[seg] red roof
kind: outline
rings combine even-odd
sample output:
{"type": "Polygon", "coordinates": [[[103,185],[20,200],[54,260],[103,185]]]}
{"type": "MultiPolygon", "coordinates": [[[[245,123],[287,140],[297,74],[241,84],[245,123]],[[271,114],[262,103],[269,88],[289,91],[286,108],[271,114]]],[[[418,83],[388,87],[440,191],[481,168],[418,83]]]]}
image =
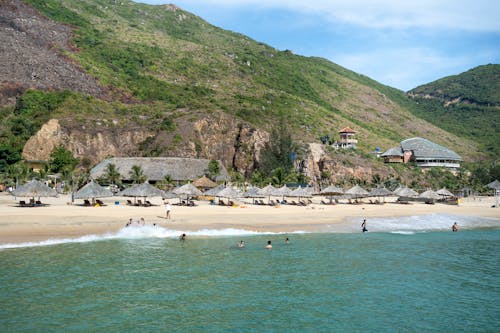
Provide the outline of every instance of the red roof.
{"type": "Polygon", "coordinates": [[[346,127],[340,130],[339,129],[339,133],[357,133],[357,132],[348,127],[346,127]]]}

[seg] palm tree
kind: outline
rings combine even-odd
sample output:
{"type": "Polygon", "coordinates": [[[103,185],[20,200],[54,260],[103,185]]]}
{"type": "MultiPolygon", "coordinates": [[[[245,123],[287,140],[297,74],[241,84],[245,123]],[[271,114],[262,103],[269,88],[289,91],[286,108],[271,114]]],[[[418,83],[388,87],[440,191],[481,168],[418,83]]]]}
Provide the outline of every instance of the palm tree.
{"type": "Polygon", "coordinates": [[[105,177],[106,181],[113,185],[117,185],[120,184],[121,180],[121,176],[115,164],[110,163],[110,164],[107,165],[106,170],[105,177]]]}
{"type": "Polygon", "coordinates": [[[142,183],[146,181],[147,178],[146,177],[140,165],[133,165],[129,173],[130,177],[134,184],[142,183]]]}
{"type": "Polygon", "coordinates": [[[174,182],[171,176],[171,175],[166,174],[159,183],[158,186],[161,189],[167,191],[173,187],[174,183],[174,182]]]}

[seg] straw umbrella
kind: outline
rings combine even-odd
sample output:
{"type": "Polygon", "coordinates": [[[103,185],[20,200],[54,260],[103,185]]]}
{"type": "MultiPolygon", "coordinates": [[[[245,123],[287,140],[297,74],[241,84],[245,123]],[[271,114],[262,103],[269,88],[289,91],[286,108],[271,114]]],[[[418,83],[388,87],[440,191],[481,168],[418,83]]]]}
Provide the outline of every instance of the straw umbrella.
{"type": "Polygon", "coordinates": [[[261,189],[257,187],[250,187],[241,195],[245,198],[252,198],[252,203],[255,203],[255,198],[263,198],[264,196],[259,194],[259,192],[261,189]]]}
{"type": "Polygon", "coordinates": [[[91,181],[78,190],[75,194],[75,198],[78,199],[82,199],[86,200],[91,199],[92,201],[92,206],[95,202],[96,197],[97,198],[112,197],[113,193],[108,189],[101,186],[97,183],[92,180],[91,181]]]}
{"type": "Polygon", "coordinates": [[[495,207],[499,207],[500,197],[500,182],[497,180],[495,180],[486,186],[494,190],[495,200],[496,204],[495,207]]]}
{"type": "Polygon", "coordinates": [[[308,190],[300,187],[300,186],[287,195],[290,197],[298,197],[299,203],[301,198],[309,198],[312,196],[308,190]]]}
{"type": "Polygon", "coordinates": [[[200,178],[194,181],[193,181],[192,185],[196,187],[202,189],[209,189],[213,188],[217,186],[217,183],[214,182],[208,178],[205,175],[200,178]]]}
{"type": "Polygon", "coordinates": [[[395,195],[391,191],[384,187],[380,187],[382,188],[377,188],[370,191],[369,196],[374,197],[381,197],[385,198],[387,196],[395,195]]]}
{"type": "Polygon", "coordinates": [[[330,202],[331,203],[332,203],[334,194],[335,195],[340,195],[344,194],[344,190],[342,188],[331,185],[320,191],[320,194],[325,196],[329,196],[330,202]]]}
{"type": "Polygon", "coordinates": [[[15,190],[11,192],[12,195],[22,197],[30,197],[34,206],[35,202],[35,197],[39,198],[44,197],[57,197],[57,192],[53,189],[49,187],[44,183],[40,181],[33,179],[33,180],[19,187],[15,190]]]}
{"type": "Polygon", "coordinates": [[[405,187],[400,189],[395,193],[395,194],[400,197],[417,197],[419,193],[407,187],[405,187]]]}
{"type": "Polygon", "coordinates": [[[443,188],[435,192],[439,195],[445,197],[454,197],[454,194],[449,191],[445,188],[443,188]]]}
{"type": "Polygon", "coordinates": [[[239,191],[236,190],[231,187],[227,187],[217,193],[217,196],[227,198],[228,200],[237,198],[241,195],[239,191]]]}
{"type": "Polygon", "coordinates": [[[276,188],[270,184],[258,191],[258,194],[265,196],[268,196],[268,201],[270,201],[270,197],[273,196],[279,196],[281,195],[277,188],[276,188]]]}
{"type": "Polygon", "coordinates": [[[368,192],[364,189],[358,185],[356,185],[354,186],[345,192],[345,194],[347,194],[355,198],[360,198],[365,197],[369,195],[369,192],[368,192]]]}
{"type": "Polygon", "coordinates": [[[430,189],[424,192],[419,195],[419,198],[423,198],[432,201],[430,202],[434,202],[434,200],[436,200],[440,198],[439,194],[430,189]]]}
{"type": "Polygon", "coordinates": [[[134,197],[134,204],[137,197],[143,197],[145,201],[146,197],[163,197],[166,193],[150,184],[146,180],[146,182],[141,184],[137,184],[118,193],[118,196],[134,197]]]}
{"type": "Polygon", "coordinates": [[[186,200],[190,199],[188,198],[190,197],[199,196],[203,195],[203,193],[190,183],[181,186],[171,191],[175,194],[179,196],[179,200],[181,201],[181,196],[186,196],[186,200]]]}
{"type": "Polygon", "coordinates": [[[225,188],[225,186],[223,185],[219,185],[211,189],[204,192],[203,194],[207,196],[216,196],[218,192],[219,192],[225,188]]]}

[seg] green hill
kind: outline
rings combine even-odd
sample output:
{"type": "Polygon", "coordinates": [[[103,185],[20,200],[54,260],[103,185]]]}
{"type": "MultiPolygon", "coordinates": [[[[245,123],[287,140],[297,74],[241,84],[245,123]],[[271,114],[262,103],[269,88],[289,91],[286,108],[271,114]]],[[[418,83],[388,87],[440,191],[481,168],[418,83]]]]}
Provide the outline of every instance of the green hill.
{"type": "MultiPolygon", "coordinates": [[[[3,90],[6,95],[20,92],[15,107],[4,108],[0,126],[0,144],[9,151],[4,154],[15,160],[26,141],[50,118],[59,118],[62,125],[90,136],[96,135],[97,127],[118,132],[139,128],[148,136],[137,145],[138,152],[129,149],[129,154],[141,154],[145,156],[187,156],[187,149],[193,149],[198,157],[219,158],[218,150],[202,143],[190,132],[189,127],[203,117],[229,117],[238,127],[242,122],[269,132],[284,119],[298,145],[318,141],[325,133],[334,137],[340,128],[350,126],[358,131],[359,154],[368,160],[373,158],[367,154],[376,147],[389,148],[405,138],[416,136],[426,137],[455,150],[467,160],[477,160],[485,157],[473,135],[466,135],[455,131],[453,126],[437,121],[403,92],[384,85],[321,58],[298,56],[289,51],[281,51],[240,34],[217,28],[198,17],[172,5],[156,6],[141,4],[126,0],[24,0],[46,18],[70,27],[73,34],[69,45],[49,41],[47,48],[97,81],[102,89],[71,88],[56,88],[49,82],[35,90],[28,90],[30,80],[25,84],[13,82],[3,90]]],[[[100,156],[83,143],[74,153],[81,159],[100,156]]],[[[14,16],[27,15],[25,20],[31,20],[29,11],[14,12],[14,16]]],[[[38,28],[42,38],[54,35],[38,28]]],[[[58,68],[51,68],[49,60],[46,71],[57,72],[58,68]]],[[[224,162],[230,166],[235,160],[227,157],[224,162]]],[[[219,138],[227,133],[227,129],[220,128],[219,138]]],[[[7,0],[15,4],[20,0],[7,0]]]]}
{"type": "Polygon", "coordinates": [[[483,150],[488,152],[492,156],[497,158],[500,153],[500,129],[498,125],[500,121],[500,65],[493,64],[476,67],[458,75],[446,77],[425,85],[420,86],[408,92],[408,95],[418,102],[419,106],[411,109],[414,114],[446,130],[478,142],[483,150]]]}

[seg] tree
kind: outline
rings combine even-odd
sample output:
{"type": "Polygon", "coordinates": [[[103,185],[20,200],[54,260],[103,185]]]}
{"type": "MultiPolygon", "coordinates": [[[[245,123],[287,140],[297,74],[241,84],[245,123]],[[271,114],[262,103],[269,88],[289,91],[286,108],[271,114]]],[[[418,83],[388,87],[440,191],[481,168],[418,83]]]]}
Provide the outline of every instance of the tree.
{"type": "Polygon", "coordinates": [[[142,169],[139,165],[133,165],[129,173],[130,177],[134,184],[142,183],[146,181],[147,179],[142,169]]]}
{"type": "Polygon", "coordinates": [[[78,161],[69,150],[65,149],[62,145],[53,150],[51,154],[50,167],[51,171],[56,173],[60,172],[65,169],[73,170],[78,163],[78,161]]]}
{"type": "Polygon", "coordinates": [[[259,164],[259,168],[264,174],[269,175],[276,169],[282,167],[287,174],[292,168],[292,160],[293,142],[289,131],[286,125],[283,117],[282,116],[279,126],[273,129],[270,136],[270,140],[265,145],[261,152],[259,164]]]}
{"type": "Polygon", "coordinates": [[[171,175],[166,174],[162,179],[161,179],[158,185],[159,188],[163,190],[167,191],[172,188],[174,183],[172,178],[171,175]]]}
{"type": "Polygon", "coordinates": [[[211,159],[208,165],[208,177],[212,179],[216,178],[217,175],[219,175],[220,169],[219,164],[217,160],[211,159]]]}
{"type": "Polygon", "coordinates": [[[115,185],[119,185],[121,182],[121,176],[115,164],[111,163],[107,165],[105,174],[104,176],[105,180],[111,184],[115,185]]]}

